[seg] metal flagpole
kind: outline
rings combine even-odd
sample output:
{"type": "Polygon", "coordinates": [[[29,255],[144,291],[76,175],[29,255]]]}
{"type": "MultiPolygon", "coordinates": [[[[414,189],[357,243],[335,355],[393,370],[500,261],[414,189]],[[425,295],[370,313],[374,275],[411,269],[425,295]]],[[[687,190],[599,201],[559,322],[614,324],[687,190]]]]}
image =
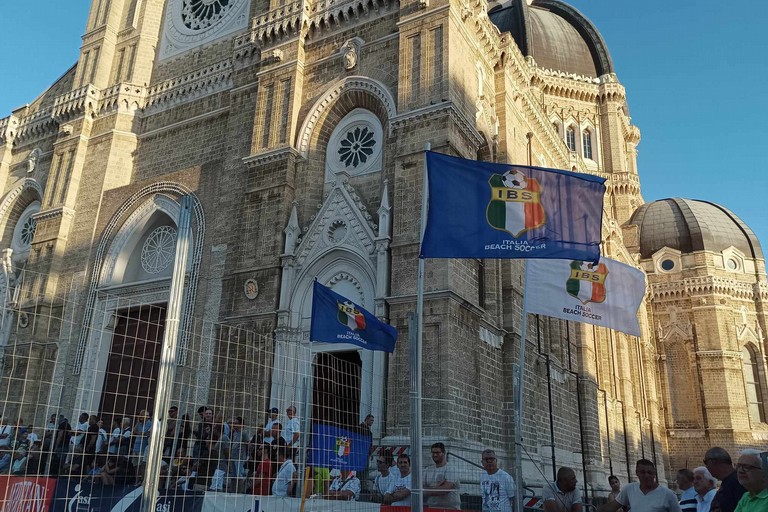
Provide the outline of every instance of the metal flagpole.
{"type": "MultiPolygon", "coordinates": [[[[411,379],[410,390],[411,419],[410,423],[411,445],[411,512],[422,512],[423,506],[421,448],[422,450],[422,358],[423,336],[423,308],[425,263],[424,258],[418,258],[417,309],[416,313],[417,321],[417,336],[410,336],[410,375],[411,379]]],[[[422,243],[426,224],[428,197],[428,181],[426,151],[431,150],[431,143],[426,143],[425,148],[420,233],[420,244],[422,243]]]]}
{"type": "Polygon", "coordinates": [[[523,399],[524,375],[527,326],[527,309],[528,295],[527,290],[529,266],[527,260],[525,263],[525,276],[523,296],[522,317],[519,356],[516,387],[515,392],[515,478],[516,489],[515,496],[516,512],[523,512],[523,492],[524,486],[522,470],[522,433],[523,399]]]}
{"type": "Polygon", "coordinates": [[[156,398],[152,418],[153,423],[148,447],[146,472],[140,511],[145,512],[154,512],[159,492],[159,484],[165,429],[165,419],[168,413],[177,365],[177,356],[178,338],[188,252],[191,220],[192,196],[181,196],[174,267],[171,283],[161,359],[157,380],[156,398]]]}

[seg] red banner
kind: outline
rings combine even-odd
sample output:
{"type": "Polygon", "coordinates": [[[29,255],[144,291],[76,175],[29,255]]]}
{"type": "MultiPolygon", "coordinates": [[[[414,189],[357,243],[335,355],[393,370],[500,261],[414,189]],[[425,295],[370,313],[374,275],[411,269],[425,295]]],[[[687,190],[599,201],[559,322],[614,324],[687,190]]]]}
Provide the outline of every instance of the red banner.
{"type": "Polygon", "coordinates": [[[48,512],[55,491],[56,479],[40,476],[0,476],[0,512],[48,512]]]}

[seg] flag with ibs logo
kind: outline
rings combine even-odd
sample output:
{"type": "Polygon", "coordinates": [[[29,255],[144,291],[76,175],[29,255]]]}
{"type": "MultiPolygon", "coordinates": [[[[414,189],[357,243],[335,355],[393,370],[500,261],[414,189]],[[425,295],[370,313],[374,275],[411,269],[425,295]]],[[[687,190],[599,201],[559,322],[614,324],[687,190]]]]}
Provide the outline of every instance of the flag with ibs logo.
{"type": "Polygon", "coordinates": [[[312,312],[310,332],[310,340],[315,342],[348,343],[367,349],[389,352],[393,352],[395,343],[397,339],[397,332],[395,328],[384,322],[351,300],[337,293],[315,281],[313,287],[312,312]]]}

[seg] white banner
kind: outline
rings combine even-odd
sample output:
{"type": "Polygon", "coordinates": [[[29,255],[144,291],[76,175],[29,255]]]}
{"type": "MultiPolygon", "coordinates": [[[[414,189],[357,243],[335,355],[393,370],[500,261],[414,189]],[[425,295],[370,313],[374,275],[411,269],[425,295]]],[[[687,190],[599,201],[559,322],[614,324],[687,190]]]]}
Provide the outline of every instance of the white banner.
{"type": "Polygon", "coordinates": [[[635,336],[640,336],[640,326],[636,315],[645,294],[645,275],[642,271],[611,259],[601,258],[597,265],[588,262],[569,260],[529,259],[527,263],[527,278],[525,291],[527,302],[527,312],[596,325],[613,329],[635,336]]]}

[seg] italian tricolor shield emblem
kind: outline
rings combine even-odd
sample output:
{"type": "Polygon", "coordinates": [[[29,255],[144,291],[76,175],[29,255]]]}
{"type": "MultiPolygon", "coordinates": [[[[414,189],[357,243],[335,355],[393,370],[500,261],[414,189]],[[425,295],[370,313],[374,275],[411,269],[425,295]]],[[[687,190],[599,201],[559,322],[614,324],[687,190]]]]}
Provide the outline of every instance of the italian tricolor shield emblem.
{"type": "Polygon", "coordinates": [[[502,175],[494,174],[489,180],[491,196],[486,212],[489,225],[495,228],[509,233],[516,238],[527,231],[544,225],[546,221],[546,215],[541,203],[542,188],[538,180],[528,177],[521,170],[515,169],[506,172],[502,175]]]}
{"type": "Polygon", "coordinates": [[[365,316],[350,302],[343,302],[345,303],[338,302],[338,318],[339,322],[345,325],[352,330],[364,330],[366,326],[365,316]]]}
{"type": "Polygon", "coordinates": [[[572,261],[570,265],[571,269],[570,276],[566,283],[566,290],[568,294],[580,300],[584,304],[591,303],[603,303],[606,299],[606,292],[605,281],[608,274],[608,270],[605,264],[601,262],[596,267],[591,263],[586,263],[582,261],[572,261]]]}

